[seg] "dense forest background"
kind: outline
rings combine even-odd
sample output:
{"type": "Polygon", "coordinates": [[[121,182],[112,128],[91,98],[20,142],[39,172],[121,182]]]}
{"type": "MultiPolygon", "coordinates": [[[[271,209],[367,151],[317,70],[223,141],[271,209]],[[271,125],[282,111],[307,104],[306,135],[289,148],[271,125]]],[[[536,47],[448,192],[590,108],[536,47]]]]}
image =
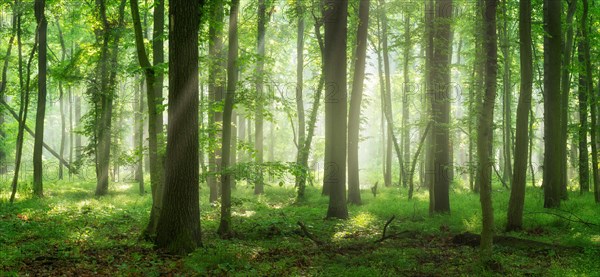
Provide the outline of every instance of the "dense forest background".
{"type": "Polygon", "coordinates": [[[600,4],[592,0],[196,0],[106,0],[74,1],[52,0],[0,0],[0,275],[162,275],[402,275],[596,275],[600,269],[593,257],[600,252],[600,161],[600,4]]]}

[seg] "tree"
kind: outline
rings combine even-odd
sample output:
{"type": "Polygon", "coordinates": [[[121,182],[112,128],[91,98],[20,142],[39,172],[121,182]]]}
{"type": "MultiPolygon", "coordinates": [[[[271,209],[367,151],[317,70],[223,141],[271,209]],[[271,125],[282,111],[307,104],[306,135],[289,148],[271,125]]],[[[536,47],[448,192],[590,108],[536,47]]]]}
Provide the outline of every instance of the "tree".
{"type": "MultiPolygon", "coordinates": [[[[403,90],[402,121],[402,145],[403,161],[407,164],[410,160],[411,149],[410,144],[410,131],[411,129],[409,123],[410,116],[409,93],[409,89],[413,88],[410,84],[409,71],[412,45],[411,22],[410,12],[406,12],[404,25],[404,50],[403,73],[404,81],[403,90]]],[[[406,174],[408,170],[404,170],[403,179],[403,186],[407,187],[408,183],[413,183],[409,178],[413,175],[409,176],[406,174]]],[[[405,164],[400,166],[409,167],[405,164]]]]}
{"type": "Polygon", "coordinates": [[[517,108],[517,121],[515,143],[514,170],[507,216],[508,220],[506,228],[507,231],[515,231],[522,229],[523,209],[524,205],[527,170],[528,149],[529,133],[528,128],[529,122],[529,111],[531,106],[532,96],[533,74],[532,42],[531,29],[531,0],[520,0],[519,25],[520,53],[520,69],[521,75],[519,100],[517,108]]]}
{"type": "Polygon", "coordinates": [[[264,73],[265,47],[266,19],[266,0],[258,0],[257,49],[258,58],[256,68],[256,88],[257,98],[255,128],[255,138],[256,162],[259,166],[259,169],[257,173],[256,183],[254,185],[254,194],[260,194],[264,193],[264,187],[262,167],[264,153],[263,116],[264,103],[265,97],[263,85],[264,73]]]}
{"type": "Polygon", "coordinates": [[[164,62],[163,38],[164,28],[164,0],[156,0],[154,4],[154,21],[153,44],[152,44],[154,64],[151,64],[144,45],[144,38],[137,0],[131,0],[130,5],[131,9],[135,35],[135,42],[137,53],[138,62],[144,71],[146,86],[146,96],[148,108],[148,141],[150,168],[150,179],[153,203],[151,211],[151,217],[145,231],[145,236],[151,237],[155,234],[159,215],[162,208],[162,195],[164,191],[164,155],[162,148],[164,140],[163,129],[162,106],[162,93],[163,75],[162,70],[158,66],[164,62]]]}
{"type": "MultiPolygon", "coordinates": [[[[381,46],[385,78],[385,84],[383,92],[385,96],[383,99],[383,113],[391,115],[392,114],[391,87],[391,78],[388,42],[388,25],[385,4],[385,0],[379,0],[380,8],[379,13],[381,28],[381,46]]],[[[392,186],[392,152],[393,142],[392,133],[394,128],[393,121],[393,117],[386,121],[387,130],[386,128],[387,135],[386,142],[384,176],[384,182],[386,187],[392,186]]]]}
{"type": "Polygon", "coordinates": [[[583,35],[583,31],[587,28],[586,24],[587,20],[587,11],[588,13],[587,1],[584,1],[583,13],[581,25],[579,32],[578,52],[579,76],[578,99],[579,103],[579,177],[580,193],[589,192],[589,160],[588,143],[587,139],[589,126],[588,121],[589,112],[588,111],[588,97],[592,92],[588,86],[588,79],[586,61],[586,57],[587,43],[586,39],[583,35]]]}
{"type": "Polygon", "coordinates": [[[494,232],[494,218],[492,202],[492,191],[491,176],[493,163],[493,159],[491,153],[493,138],[493,121],[494,105],[496,96],[497,58],[496,10],[497,6],[497,0],[486,0],[484,9],[484,24],[485,28],[484,39],[484,51],[486,55],[485,68],[485,92],[479,119],[478,130],[477,153],[480,161],[478,171],[480,183],[480,199],[482,211],[481,249],[485,259],[490,259],[491,255],[494,232]]]}
{"type": "Polygon", "coordinates": [[[42,151],[44,136],[44,125],[46,106],[47,86],[46,88],[47,70],[47,21],[45,15],[45,0],[36,0],[34,4],[34,11],[38,26],[38,35],[39,39],[38,48],[38,94],[36,120],[34,147],[33,156],[34,173],[33,184],[33,191],[35,196],[43,197],[43,178],[42,151]]]}
{"type": "Polygon", "coordinates": [[[326,218],[339,218],[344,219],[348,218],[348,212],[346,204],[346,165],[347,131],[347,77],[346,64],[347,30],[348,0],[324,0],[324,7],[323,14],[325,31],[324,40],[325,51],[324,60],[325,104],[325,152],[324,163],[325,169],[323,185],[329,187],[329,205],[326,218]]]}
{"type": "Polygon", "coordinates": [[[503,182],[511,182],[513,171],[511,163],[512,161],[512,112],[511,106],[512,98],[512,88],[511,73],[510,69],[512,61],[510,42],[511,39],[508,26],[508,21],[509,13],[507,5],[508,0],[502,0],[502,7],[503,18],[502,23],[502,36],[501,40],[503,60],[503,141],[502,139],[503,147],[502,151],[503,153],[503,182]]]}
{"type": "Polygon", "coordinates": [[[548,0],[544,0],[544,18],[546,34],[544,38],[544,143],[545,147],[543,179],[544,197],[544,208],[550,208],[559,207],[561,198],[561,184],[563,180],[563,174],[561,160],[563,158],[561,142],[561,114],[555,111],[560,111],[561,107],[561,95],[560,86],[561,64],[562,51],[561,18],[562,3],[560,1],[548,0]]]}
{"type": "Polygon", "coordinates": [[[95,151],[95,161],[97,184],[95,193],[97,197],[108,194],[109,173],[111,142],[113,103],[115,95],[120,35],[124,22],[124,11],[127,0],[123,0],[119,3],[117,25],[112,24],[107,16],[107,5],[105,0],[98,0],[96,3],[98,10],[98,18],[100,21],[101,30],[97,33],[97,39],[101,46],[99,59],[96,70],[98,83],[93,84],[92,93],[92,99],[94,106],[93,112],[94,118],[94,132],[93,136],[95,151]]]}
{"type": "Polygon", "coordinates": [[[169,83],[168,136],[165,167],[165,186],[163,208],[160,214],[157,229],[156,246],[176,254],[186,254],[191,252],[201,245],[200,215],[199,206],[199,173],[198,169],[199,155],[199,124],[198,107],[199,103],[198,72],[198,35],[200,19],[200,9],[204,1],[171,0],[169,4],[169,83]]]}
{"type": "Polygon", "coordinates": [[[431,74],[427,88],[431,104],[432,118],[435,123],[432,130],[433,156],[433,183],[434,189],[429,191],[433,196],[433,202],[430,202],[430,210],[437,213],[450,212],[449,191],[450,184],[449,171],[451,165],[450,154],[450,136],[449,132],[450,116],[450,90],[451,86],[450,73],[450,63],[452,51],[452,42],[451,25],[453,0],[437,0],[435,4],[435,18],[433,22],[433,51],[432,56],[427,56],[434,63],[430,64],[429,74],[431,74]]]}
{"type": "MultiPolygon", "coordinates": [[[[297,19],[297,34],[296,53],[297,57],[296,78],[296,105],[298,121],[298,142],[296,162],[299,167],[303,167],[299,159],[303,150],[303,146],[306,140],[306,128],[303,93],[304,71],[304,51],[305,13],[305,8],[301,1],[296,1],[296,5],[295,7],[297,19]]],[[[296,177],[296,181],[295,184],[298,189],[299,195],[301,190],[304,195],[304,187],[300,188],[299,185],[299,177],[296,177]]],[[[303,171],[300,175],[305,173],[303,171]]]]}
{"type": "Polygon", "coordinates": [[[230,6],[229,31],[229,43],[227,67],[227,89],[225,97],[225,103],[223,111],[222,153],[221,170],[221,213],[220,224],[217,232],[223,238],[229,238],[233,236],[231,224],[231,187],[232,179],[236,177],[233,175],[232,168],[230,168],[231,152],[232,124],[232,119],[238,75],[238,18],[239,0],[232,0],[230,6]]]}
{"type": "Polygon", "coordinates": [[[215,106],[223,101],[225,76],[224,67],[223,35],[224,9],[222,0],[216,0],[209,3],[210,16],[209,29],[209,54],[210,58],[209,67],[209,81],[208,85],[209,95],[209,112],[208,116],[211,129],[209,136],[214,145],[209,153],[209,170],[211,173],[207,181],[210,190],[209,199],[210,204],[218,200],[218,174],[221,164],[221,146],[218,140],[222,136],[220,131],[223,116],[222,112],[217,110],[215,106]]]}
{"type": "Polygon", "coordinates": [[[354,61],[355,65],[352,87],[352,91],[348,123],[348,199],[349,203],[361,205],[360,187],[359,168],[358,145],[360,141],[360,128],[361,106],[364,83],[367,42],[369,23],[369,12],[370,0],[360,1],[359,12],[359,25],[357,33],[356,48],[356,52],[354,61]]]}
{"type": "Polygon", "coordinates": [[[569,105],[569,97],[571,85],[571,74],[570,76],[573,42],[574,37],[573,32],[573,20],[576,10],[576,0],[568,1],[568,10],[566,22],[567,26],[566,38],[564,42],[563,50],[564,52],[562,64],[561,89],[561,147],[562,157],[560,161],[561,163],[561,169],[563,178],[561,181],[561,198],[564,200],[568,199],[567,186],[568,186],[567,167],[567,141],[569,132],[568,128],[569,122],[569,117],[568,113],[569,105]]]}

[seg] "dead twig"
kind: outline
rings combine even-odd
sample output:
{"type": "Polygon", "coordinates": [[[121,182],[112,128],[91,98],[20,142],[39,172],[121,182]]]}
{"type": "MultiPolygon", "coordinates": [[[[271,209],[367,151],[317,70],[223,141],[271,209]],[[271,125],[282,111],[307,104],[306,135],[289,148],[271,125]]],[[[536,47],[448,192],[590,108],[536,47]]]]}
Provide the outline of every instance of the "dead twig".
{"type": "Polygon", "coordinates": [[[382,237],[374,242],[374,243],[378,243],[382,242],[387,239],[392,238],[394,235],[387,236],[386,233],[387,233],[387,229],[388,227],[395,218],[395,215],[388,220],[384,226],[383,230],[382,237]]]}
{"type": "Polygon", "coordinates": [[[575,217],[575,219],[566,216],[561,214],[552,212],[550,211],[530,212],[526,212],[525,214],[545,214],[552,215],[564,220],[571,222],[583,224],[587,226],[588,227],[600,227],[600,225],[595,223],[589,222],[582,219],[578,216],[572,213],[572,212],[561,210],[557,210],[562,212],[566,212],[570,214],[570,216],[575,217]]]}

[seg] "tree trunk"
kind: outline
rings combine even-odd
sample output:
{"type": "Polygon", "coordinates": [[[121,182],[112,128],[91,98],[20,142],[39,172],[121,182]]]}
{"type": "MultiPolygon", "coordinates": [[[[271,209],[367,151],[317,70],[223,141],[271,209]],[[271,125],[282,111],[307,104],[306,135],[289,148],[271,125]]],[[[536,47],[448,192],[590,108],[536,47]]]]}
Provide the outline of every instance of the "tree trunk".
{"type": "Polygon", "coordinates": [[[502,39],[503,65],[503,144],[503,175],[504,183],[508,183],[512,181],[512,148],[512,107],[511,109],[512,94],[511,67],[512,61],[510,49],[510,36],[508,28],[508,16],[507,0],[503,0],[502,5],[503,14],[502,39]]]}
{"type": "Polygon", "coordinates": [[[430,59],[432,60],[433,64],[430,72],[431,76],[428,86],[428,91],[431,103],[432,115],[434,121],[433,132],[433,169],[434,203],[429,204],[434,206],[431,210],[436,213],[445,213],[450,212],[449,194],[450,180],[448,173],[451,165],[450,154],[450,134],[449,130],[450,118],[450,91],[451,86],[450,71],[450,56],[452,52],[452,41],[450,21],[452,17],[452,0],[437,0],[435,7],[435,17],[433,31],[433,55],[430,59]]]}
{"type": "Polygon", "coordinates": [[[233,236],[231,224],[231,188],[232,178],[235,178],[230,170],[231,151],[232,125],[232,115],[233,111],[238,73],[238,18],[239,0],[232,0],[230,8],[229,31],[229,44],[227,68],[227,89],[225,97],[225,105],[223,111],[222,157],[221,166],[222,171],[221,176],[221,215],[218,233],[222,238],[229,238],[233,236]]]}
{"type": "Polygon", "coordinates": [[[480,161],[478,172],[481,181],[480,188],[480,199],[482,210],[482,218],[481,247],[483,259],[491,259],[493,237],[494,233],[494,218],[492,200],[492,187],[491,178],[493,162],[493,158],[490,154],[493,146],[493,122],[494,104],[496,96],[497,58],[496,12],[497,0],[485,0],[484,23],[485,27],[484,40],[484,47],[486,56],[485,69],[485,94],[483,100],[481,112],[479,119],[478,134],[477,153],[480,161]]]}
{"type": "Polygon", "coordinates": [[[198,35],[200,19],[200,8],[205,1],[171,0],[169,4],[169,95],[168,99],[169,105],[168,113],[169,117],[167,149],[166,153],[164,203],[157,226],[156,246],[176,254],[187,254],[195,250],[201,243],[199,200],[199,173],[198,169],[199,155],[199,122],[198,107],[199,103],[198,78],[198,62],[199,58],[198,43],[198,35]]]}
{"type": "MultiPolygon", "coordinates": [[[[411,56],[412,43],[411,40],[411,27],[410,14],[406,12],[405,17],[404,36],[405,42],[404,49],[404,53],[403,78],[404,76],[402,115],[402,147],[403,159],[407,164],[410,160],[411,152],[410,143],[411,145],[410,134],[411,129],[409,123],[410,116],[409,93],[413,87],[410,83],[409,74],[409,68],[411,56]]],[[[408,180],[409,176],[404,173],[402,182],[405,189],[412,180],[408,180]]],[[[408,164],[401,165],[401,167],[408,168],[408,164]]],[[[406,173],[408,170],[402,170],[406,173]]]]}
{"type": "Polygon", "coordinates": [[[257,173],[256,183],[254,185],[254,194],[258,195],[264,193],[264,182],[263,178],[262,165],[264,161],[264,141],[263,128],[264,130],[263,110],[266,103],[265,94],[263,88],[264,70],[265,48],[266,18],[266,5],[265,0],[258,0],[258,8],[257,15],[258,13],[257,34],[257,52],[258,58],[256,66],[256,90],[258,102],[256,106],[255,137],[256,162],[259,170],[257,173]]]}
{"type": "Polygon", "coordinates": [[[325,52],[324,60],[325,100],[325,152],[324,163],[325,171],[323,183],[330,188],[330,194],[327,218],[333,218],[348,219],[348,213],[346,202],[346,167],[347,133],[347,62],[346,52],[347,46],[347,12],[348,4],[347,0],[324,0],[324,9],[323,13],[325,30],[324,40],[325,52]]]}
{"type": "Polygon", "coordinates": [[[514,171],[511,189],[507,218],[508,220],[506,228],[507,231],[514,231],[522,229],[523,212],[527,172],[527,163],[529,152],[528,146],[529,136],[529,112],[531,107],[533,76],[532,41],[531,30],[531,0],[520,0],[519,24],[520,54],[520,68],[521,76],[519,102],[517,108],[517,122],[515,144],[514,171]]]}
{"type": "Polygon", "coordinates": [[[134,27],[137,55],[140,66],[144,69],[146,88],[148,111],[148,138],[150,169],[150,177],[152,196],[153,202],[150,219],[144,235],[148,237],[153,237],[156,232],[157,224],[159,215],[162,208],[162,197],[164,190],[164,157],[163,148],[164,142],[162,109],[162,94],[163,74],[161,69],[156,67],[164,62],[163,38],[164,28],[164,0],[156,0],[154,4],[154,26],[153,43],[154,67],[150,62],[144,44],[144,34],[142,29],[137,0],[131,0],[130,2],[134,27]]]}
{"type": "Polygon", "coordinates": [[[134,84],[134,106],[133,104],[135,114],[134,119],[134,145],[136,161],[135,170],[135,179],[138,183],[140,196],[141,195],[145,194],[144,182],[143,159],[143,151],[144,133],[143,122],[144,106],[143,94],[141,93],[141,89],[143,86],[143,81],[139,83],[140,79],[136,76],[134,84]]]}
{"type": "Polygon", "coordinates": [[[99,38],[102,42],[100,57],[98,64],[98,72],[101,83],[98,88],[95,88],[98,100],[96,108],[94,112],[96,117],[95,144],[97,185],[96,186],[96,196],[106,195],[108,191],[111,142],[113,103],[116,85],[119,45],[120,36],[124,22],[124,11],[127,0],[122,0],[119,7],[118,16],[118,24],[115,29],[109,22],[107,15],[106,2],[103,0],[98,0],[97,4],[103,29],[99,38]]]}
{"type": "MultiPolygon", "coordinates": [[[[297,57],[296,80],[296,105],[298,121],[298,146],[296,159],[296,163],[302,172],[301,175],[307,174],[308,170],[302,169],[301,158],[305,142],[306,144],[306,127],[303,95],[304,69],[304,30],[305,32],[304,8],[301,2],[297,0],[296,4],[297,22],[297,38],[296,51],[297,57]]],[[[296,176],[296,180],[295,184],[298,190],[298,197],[301,198],[304,196],[305,187],[300,188],[300,176],[296,176]]]]}
{"type": "Polygon", "coordinates": [[[562,45],[561,16],[562,4],[560,1],[548,0],[544,0],[544,18],[546,35],[544,41],[544,135],[545,139],[544,172],[543,182],[544,194],[544,208],[550,208],[559,207],[561,199],[561,186],[563,179],[563,174],[561,160],[563,158],[561,140],[561,114],[555,111],[561,111],[561,97],[560,84],[562,45]]]}
{"type": "Polygon", "coordinates": [[[47,77],[47,21],[45,15],[45,0],[36,0],[34,5],[35,15],[38,27],[39,46],[38,53],[38,94],[37,103],[36,124],[35,131],[36,135],[34,140],[33,157],[33,192],[36,197],[43,197],[43,179],[42,148],[43,146],[46,104],[47,89],[46,85],[47,77]]]}
{"type": "MultiPolygon", "coordinates": [[[[296,178],[296,182],[298,187],[298,198],[303,200],[306,186],[306,180],[309,176],[308,159],[309,158],[311,145],[318,116],[318,112],[321,100],[322,93],[324,86],[324,79],[323,74],[321,74],[319,80],[318,87],[314,95],[312,106],[307,127],[307,133],[306,140],[304,141],[302,149],[297,159],[301,172],[296,178]]],[[[324,44],[320,30],[321,24],[317,19],[314,26],[315,32],[319,47],[322,61],[324,60],[324,44]]],[[[324,72],[324,68],[321,64],[321,73],[324,72]]]]}
{"type": "Polygon", "coordinates": [[[573,28],[573,20],[576,10],[576,0],[568,1],[568,12],[566,21],[567,27],[566,40],[564,41],[563,52],[564,50],[561,78],[561,141],[560,143],[562,148],[561,169],[563,178],[561,181],[561,197],[564,201],[568,199],[567,157],[567,146],[569,118],[568,109],[569,111],[569,97],[571,84],[570,69],[570,64],[571,64],[574,33],[573,28]]]}
{"type": "Polygon", "coordinates": [[[356,52],[354,61],[355,65],[352,87],[348,125],[348,202],[357,205],[361,205],[359,169],[359,161],[358,148],[360,140],[360,124],[361,106],[364,83],[367,45],[369,12],[370,0],[364,0],[360,2],[359,13],[359,26],[357,31],[356,52]]]}
{"type": "MultiPolygon", "coordinates": [[[[388,25],[386,13],[386,5],[385,0],[379,0],[379,13],[381,24],[381,36],[382,52],[385,76],[385,86],[386,96],[384,99],[385,105],[383,106],[384,114],[392,114],[392,104],[391,97],[392,93],[391,88],[391,73],[389,57],[388,42],[388,25]]],[[[391,134],[394,128],[393,123],[393,117],[386,123],[387,128],[387,132],[385,156],[385,169],[384,182],[386,187],[392,186],[392,163],[393,139],[391,134]]]]}
{"type": "MultiPolygon", "coordinates": [[[[61,123],[61,133],[59,154],[62,159],[64,159],[64,155],[66,140],[67,139],[66,134],[66,118],[64,109],[64,92],[61,80],[58,82],[59,92],[59,104],[61,123]]],[[[66,58],[66,48],[64,39],[59,20],[57,20],[56,23],[58,31],[61,48],[61,62],[64,62],[66,58]]],[[[58,179],[61,180],[63,179],[63,165],[59,163],[59,173],[58,179]]]]}
{"type": "Polygon", "coordinates": [[[578,59],[580,68],[579,73],[579,87],[578,91],[579,109],[579,177],[580,193],[589,192],[589,158],[587,137],[588,133],[588,118],[589,114],[587,109],[588,105],[588,96],[590,92],[588,88],[587,77],[585,73],[585,46],[583,40],[580,40],[578,47],[578,59]]]}
{"type": "Polygon", "coordinates": [[[208,85],[209,95],[209,124],[212,131],[209,134],[210,141],[214,142],[214,146],[209,153],[209,170],[211,173],[208,178],[209,194],[209,202],[213,203],[217,201],[219,193],[219,174],[221,162],[221,144],[220,139],[222,135],[220,131],[222,120],[222,112],[216,110],[215,106],[223,101],[223,97],[225,77],[224,69],[223,32],[224,16],[222,0],[216,0],[209,3],[211,18],[209,25],[209,55],[211,58],[209,64],[209,81],[208,85]]]}

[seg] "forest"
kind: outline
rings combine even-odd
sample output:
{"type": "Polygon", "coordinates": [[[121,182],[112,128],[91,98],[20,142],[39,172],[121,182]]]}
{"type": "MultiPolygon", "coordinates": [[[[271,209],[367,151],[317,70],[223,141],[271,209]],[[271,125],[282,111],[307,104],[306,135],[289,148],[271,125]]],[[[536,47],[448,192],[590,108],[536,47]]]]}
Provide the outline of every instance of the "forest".
{"type": "Polygon", "coordinates": [[[0,0],[0,276],[559,276],[600,276],[600,2],[591,0],[0,0]]]}

